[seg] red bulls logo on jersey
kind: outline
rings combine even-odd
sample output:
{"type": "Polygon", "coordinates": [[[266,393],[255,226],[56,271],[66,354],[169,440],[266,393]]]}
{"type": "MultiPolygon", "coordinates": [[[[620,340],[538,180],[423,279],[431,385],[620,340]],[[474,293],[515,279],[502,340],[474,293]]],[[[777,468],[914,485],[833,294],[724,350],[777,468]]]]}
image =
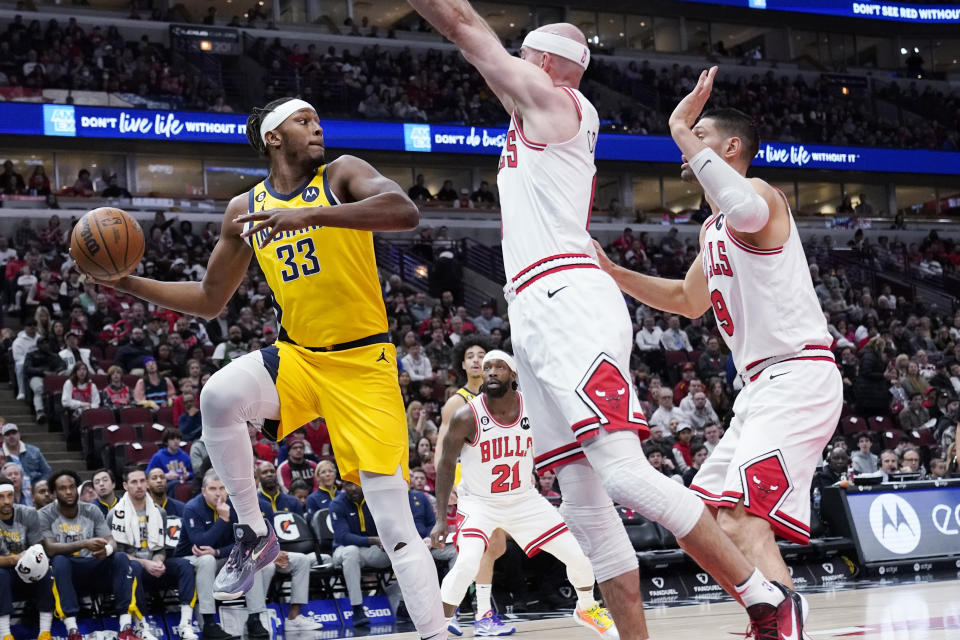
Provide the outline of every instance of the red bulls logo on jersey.
{"type": "Polygon", "coordinates": [[[485,463],[497,459],[511,457],[525,457],[532,447],[533,441],[531,437],[518,435],[509,435],[483,440],[479,443],[479,447],[481,455],[481,462],[485,463]]]}
{"type": "MultiPolygon", "coordinates": [[[[578,394],[584,402],[594,413],[598,419],[593,422],[598,422],[608,430],[627,429],[640,431],[643,438],[648,434],[647,424],[638,402],[632,392],[631,384],[616,366],[610,357],[602,353],[595,361],[577,389],[578,394]]],[[[587,420],[581,425],[576,425],[578,429],[589,427],[587,420]]]]}

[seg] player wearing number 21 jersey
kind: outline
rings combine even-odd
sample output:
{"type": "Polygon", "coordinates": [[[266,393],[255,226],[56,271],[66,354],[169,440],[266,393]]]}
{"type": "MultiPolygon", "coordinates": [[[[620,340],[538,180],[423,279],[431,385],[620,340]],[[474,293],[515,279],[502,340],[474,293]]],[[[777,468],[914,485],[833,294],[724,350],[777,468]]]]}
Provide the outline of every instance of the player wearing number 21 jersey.
{"type": "MultiPolygon", "coordinates": [[[[492,349],[483,358],[484,381],[480,394],[455,414],[445,435],[440,462],[437,466],[437,513],[445,513],[453,484],[457,455],[461,456],[462,478],[458,486],[457,542],[459,553],[455,564],[442,582],[441,593],[446,615],[451,618],[473,579],[493,531],[500,528],[513,538],[530,557],[542,550],[552,554],[566,564],[568,578],[577,590],[578,602],[573,618],[607,639],[619,637],[607,612],[593,598],[594,574],[590,563],[556,509],[533,486],[533,438],[521,393],[517,391],[515,365],[512,356],[502,351],[492,349]]],[[[491,611],[476,620],[475,635],[506,635],[510,633],[491,611]]],[[[441,547],[446,539],[448,525],[445,519],[439,519],[432,533],[433,542],[441,547]]]]}
{"type": "Polygon", "coordinates": [[[690,488],[708,505],[718,509],[718,522],[746,556],[770,578],[792,586],[790,574],[779,553],[774,534],[804,545],[809,541],[810,483],[819,457],[837,425],[842,403],[842,381],[830,349],[832,342],[812,282],[800,237],[784,193],[761,180],[744,176],[759,146],[758,132],[748,116],[733,109],[712,110],[699,117],[710,92],[716,68],[702,74],[696,88],[678,106],[671,117],[671,134],[683,153],[682,178],[701,185],[713,212],[700,231],[701,256],[690,268],[683,282],[649,277],[614,266],[604,256],[600,265],[614,277],[622,289],[652,307],[697,318],[712,307],[720,335],[728,345],[744,386],[732,407],[735,415],[725,435],[695,477],[690,488]]]}

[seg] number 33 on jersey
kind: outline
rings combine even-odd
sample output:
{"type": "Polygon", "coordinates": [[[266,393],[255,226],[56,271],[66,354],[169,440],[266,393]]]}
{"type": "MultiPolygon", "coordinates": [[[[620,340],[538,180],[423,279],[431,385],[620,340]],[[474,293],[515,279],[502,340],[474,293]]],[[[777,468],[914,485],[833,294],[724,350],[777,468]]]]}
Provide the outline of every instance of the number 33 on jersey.
{"type": "MultiPolygon", "coordinates": [[[[315,226],[282,233],[266,246],[262,246],[265,232],[246,239],[252,248],[273,294],[280,328],[280,339],[307,346],[329,345],[384,332],[387,326],[376,268],[372,232],[329,227],[315,226]],[[345,338],[343,318],[350,318],[349,337],[345,338]]],[[[300,188],[289,194],[278,193],[267,179],[252,188],[248,196],[249,211],[340,205],[328,182],[325,164],[300,188]]],[[[256,223],[248,222],[244,231],[256,223]]]]}

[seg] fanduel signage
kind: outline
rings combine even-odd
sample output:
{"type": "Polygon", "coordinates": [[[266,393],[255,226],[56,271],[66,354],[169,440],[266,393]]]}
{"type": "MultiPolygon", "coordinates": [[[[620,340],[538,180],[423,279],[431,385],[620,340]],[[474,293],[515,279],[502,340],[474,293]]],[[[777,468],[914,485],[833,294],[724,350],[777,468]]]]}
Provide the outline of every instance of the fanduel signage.
{"type": "Polygon", "coordinates": [[[849,0],[682,0],[682,1],[738,7],[763,10],[774,10],[854,18],[930,24],[960,24],[960,7],[953,5],[930,5],[884,2],[860,2],[849,0]]]}
{"type": "MultiPolygon", "coordinates": [[[[246,115],[233,114],[40,104],[0,103],[0,134],[246,144],[246,115]]],[[[323,119],[324,137],[328,148],[342,150],[377,150],[401,152],[500,155],[507,132],[506,128],[415,123],[397,123],[323,119]]],[[[942,151],[832,146],[798,143],[764,142],[754,162],[754,166],[804,170],[817,170],[960,175],[960,153],[942,151]]],[[[662,136],[640,136],[617,134],[601,134],[595,146],[597,160],[605,161],[680,164],[680,152],[671,138],[662,136]]]]}
{"type": "Polygon", "coordinates": [[[864,562],[883,562],[949,555],[960,556],[960,485],[909,490],[882,492],[846,493],[858,545],[864,562]]]}

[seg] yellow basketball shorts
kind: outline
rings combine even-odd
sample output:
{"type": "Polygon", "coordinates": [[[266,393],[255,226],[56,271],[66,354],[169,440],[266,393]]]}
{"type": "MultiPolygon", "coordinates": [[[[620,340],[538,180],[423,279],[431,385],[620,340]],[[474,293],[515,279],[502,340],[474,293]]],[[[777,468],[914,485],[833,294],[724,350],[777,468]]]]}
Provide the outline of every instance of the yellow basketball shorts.
{"type": "Polygon", "coordinates": [[[393,475],[399,465],[407,479],[409,450],[405,411],[397,379],[398,372],[395,346],[389,343],[377,343],[339,351],[316,352],[279,340],[275,345],[261,350],[265,366],[274,378],[280,402],[281,415],[277,438],[283,438],[318,417],[323,417],[327,424],[334,454],[343,479],[359,484],[359,471],[393,475]]]}

